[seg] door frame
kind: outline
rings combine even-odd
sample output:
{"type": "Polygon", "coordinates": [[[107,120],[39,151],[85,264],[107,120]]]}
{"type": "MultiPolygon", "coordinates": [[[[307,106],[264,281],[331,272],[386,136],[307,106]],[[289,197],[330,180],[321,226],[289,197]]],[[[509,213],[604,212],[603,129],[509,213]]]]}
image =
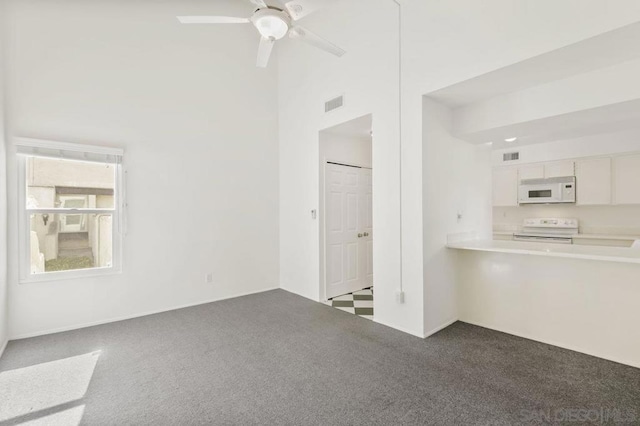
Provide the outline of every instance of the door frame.
{"type": "Polygon", "coordinates": [[[320,259],[320,293],[321,301],[327,302],[327,278],[326,269],[327,265],[326,246],[326,175],[327,165],[330,163],[351,167],[363,169],[373,170],[372,166],[355,163],[357,162],[336,160],[329,157],[323,157],[321,165],[321,173],[319,177],[320,201],[318,212],[319,225],[320,259]]]}

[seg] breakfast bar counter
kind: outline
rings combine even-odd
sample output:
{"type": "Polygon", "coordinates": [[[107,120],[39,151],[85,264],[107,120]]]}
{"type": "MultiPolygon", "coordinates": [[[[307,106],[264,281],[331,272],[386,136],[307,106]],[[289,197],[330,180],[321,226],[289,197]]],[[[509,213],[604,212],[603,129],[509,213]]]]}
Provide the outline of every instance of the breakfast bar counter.
{"type": "Polygon", "coordinates": [[[640,248],[614,247],[582,245],[525,242],[501,240],[471,240],[448,244],[447,247],[451,249],[483,251],[488,252],[522,254],[527,255],[556,257],[602,261],[640,264],[640,248]]]}

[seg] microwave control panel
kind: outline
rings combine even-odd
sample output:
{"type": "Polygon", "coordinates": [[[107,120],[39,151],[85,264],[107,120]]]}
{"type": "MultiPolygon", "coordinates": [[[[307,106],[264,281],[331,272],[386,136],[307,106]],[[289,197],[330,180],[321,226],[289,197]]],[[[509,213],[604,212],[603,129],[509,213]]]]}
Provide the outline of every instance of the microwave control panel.
{"type": "Polygon", "coordinates": [[[563,200],[575,200],[576,198],[576,192],[575,183],[566,183],[564,184],[563,185],[563,200]]]}

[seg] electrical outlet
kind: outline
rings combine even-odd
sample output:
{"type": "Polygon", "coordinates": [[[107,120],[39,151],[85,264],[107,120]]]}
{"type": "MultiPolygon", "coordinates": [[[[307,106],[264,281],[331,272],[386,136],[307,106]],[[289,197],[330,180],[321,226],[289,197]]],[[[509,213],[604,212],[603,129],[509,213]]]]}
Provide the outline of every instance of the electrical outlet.
{"type": "Polygon", "coordinates": [[[208,284],[212,284],[214,280],[213,273],[209,272],[211,273],[207,273],[205,277],[205,282],[208,284]]]}
{"type": "Polygon", "coordinates": [[[395,295],[396,295],[396,302],[399,304],[404,304],[405,300],[405,295],[404,291],[400,291],[402,290],[398,291],[397,291],[395,295]]]}

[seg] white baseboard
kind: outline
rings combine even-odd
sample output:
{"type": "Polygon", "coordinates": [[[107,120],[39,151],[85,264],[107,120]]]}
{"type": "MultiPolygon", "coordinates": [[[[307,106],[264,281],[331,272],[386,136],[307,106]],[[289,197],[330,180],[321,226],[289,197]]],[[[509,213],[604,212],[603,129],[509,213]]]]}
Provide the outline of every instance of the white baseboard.
{"type": "Polygon", "coordinates": [[[274,287],[255,291],[242,293],[230,296],[213,299],[189,304],[182,305],[151,311],[125,316],[112,318],[93,322],[58,328],[41,331],[37,332],[21,334],[15,336],[11,336],[9,340],[17,340],[68,331],[74,330],[121,321],[167,312],[202,305],[224,300],[227,300],[250,295],[262,293],[279,289],[279,287],[274,287]]]}
{"type": "Polygon", "coordinates": [[[594,353],[590,351],[557,342],[539,338],[523,333],[516,332],[501,328],[490,326],[477,322],[461,319],[459,321],[469,324],[515,336],[534,341],[569,350],[591,356],[626,365],[631,366],[636,368],[640,368],[640,363],[628,360],[621,359],[616,357],[604,356],[601,354],[594,353]]]}
{"type": "Polygon", "coordinates": [[[3,343],[0,347],[0,358],[1,358],[6,348],[8,343],[8,339],[3,342],[3,343]]]}
{"type": "Polygon", "coordinates": [[[375,311],[374,313],[374,317],[373,321],[379,324],[411,335],[422,339],[425,337],[424,334],[418,332],[394,325],[387,323],[376,318],[375,317],[375,311]]]}
{"type": "Polygon", "coordinates": [[[424,337],[426,338],[429,337],[450,326],[458,321],[457,317],[456,319],[451,320],[439,326],[438,326],[430,331],[426,332],[424,337]]]}

